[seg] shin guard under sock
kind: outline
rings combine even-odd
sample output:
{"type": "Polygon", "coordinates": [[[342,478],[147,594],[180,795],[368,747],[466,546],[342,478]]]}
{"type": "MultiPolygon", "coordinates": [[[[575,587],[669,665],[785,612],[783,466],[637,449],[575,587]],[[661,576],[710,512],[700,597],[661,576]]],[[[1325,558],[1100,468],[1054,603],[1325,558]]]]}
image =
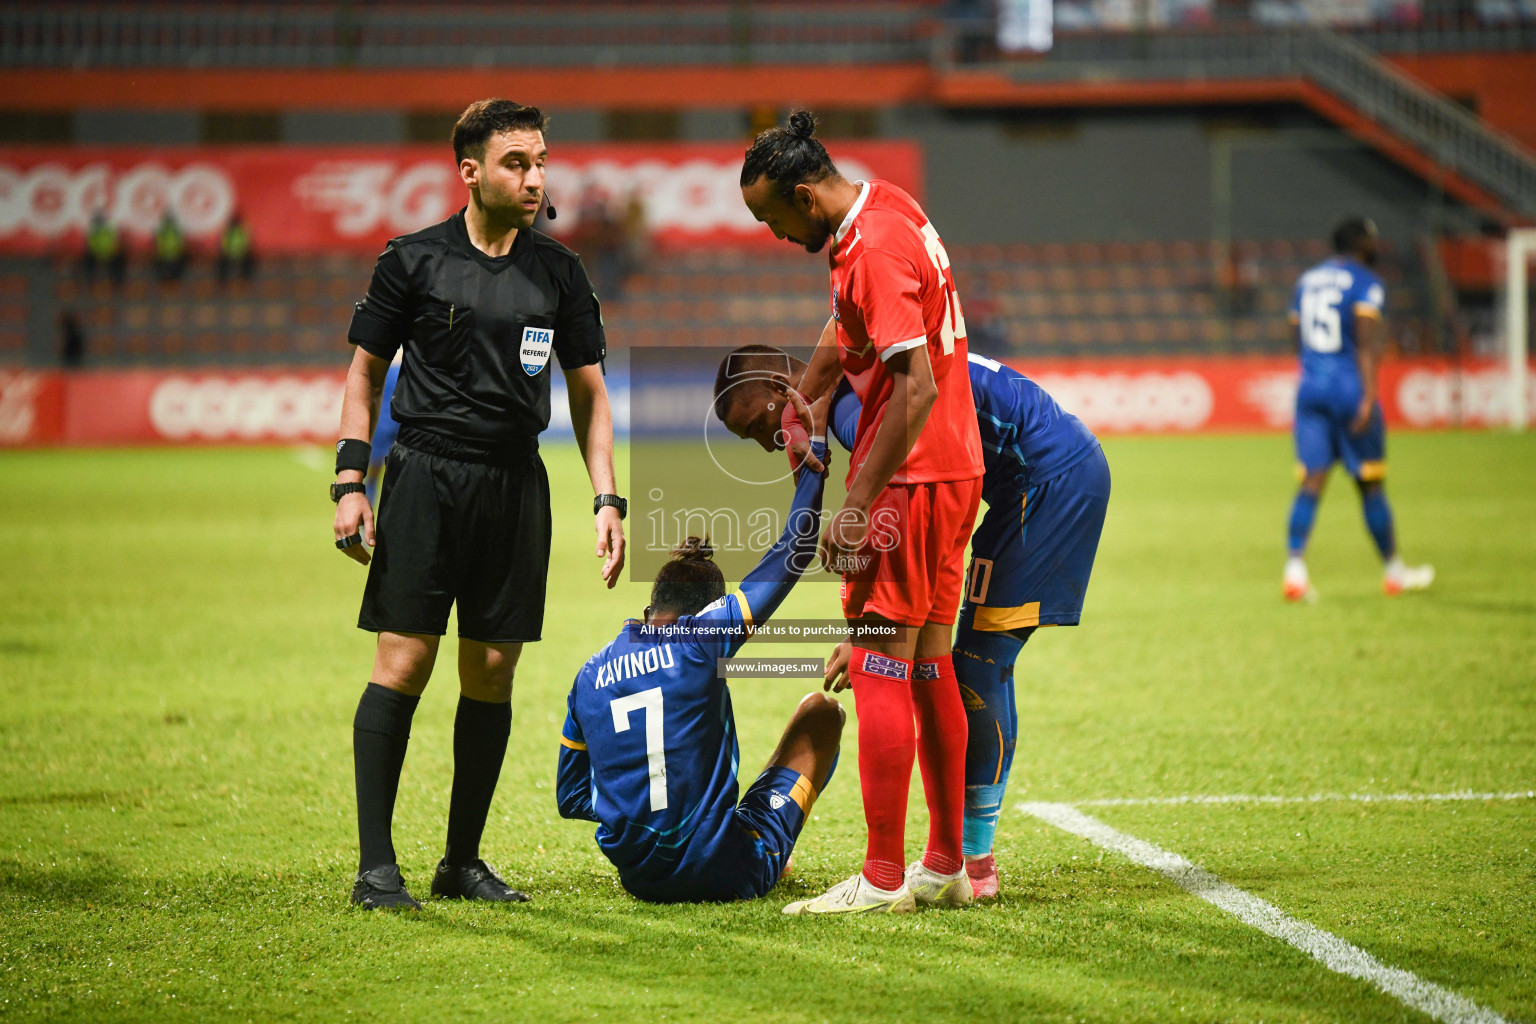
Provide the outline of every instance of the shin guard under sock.
{"type": "Polygon", "coordinates": [[[961,844],[965,799],[965,776],[967,721],[951,655],[947,654],[939,658],[918,660],[914,665],[913,702],[917,723],[918,757],[930,819],[929,836],[922,861],[929,870],[945,875],[953,874],[963,866],[961,844]]]}
{"type": "Polygon", "coordinates": [[[1320,496],[1299,488],[1293,503],[1288,526],[1288,551],[1290,555],[1298,557],[1304,554],[1313,525],[1320,496]]]}
{"type": "Polygon", "coordinates": [[[396,862],[391,833],[392,816],[413,716],[420,699],[370,682],[359,703],[354,720],[354,764],[360,848],[359,870],[363,871],[396,862]]]}
{"type": "Polygon", "coordinates": [[[954,655],[955,670],[968,720],[968,736],[965,775],[966,789],[962,853],[968,857],[983,856],[991,852],[1016,745],[1017,717],[1014,690],[1014,663],[1025,641],[1009,633],[977,631],[962,625],[956,640],[954,655]]]}
{"type": "Polygon", "coordinates": [[[1393,514],[1382,487],[1377,486],[1362,490],[1362,510],[1367,527],[1383,562],[1389,562],[1396,552],[1393,514]]]}
{"type": "Polygon", "coordinates": [[[849,667],[859,725],[859,772],[868,836],[863,872],[865,879],[887,892],[901,887],[904,876],[904,831],[909,787],[916,750],[910,662],[854,646],[849,667]]]}
{"type": "Polygon", "coordinates": [[[467,864],[479,858],[479,845],[506,751],[512,715],[510,701],[493,703],[481,702],[461,695],[456,713],[454,739],[454,771],[444,859],[452,864],[467,864]]]}

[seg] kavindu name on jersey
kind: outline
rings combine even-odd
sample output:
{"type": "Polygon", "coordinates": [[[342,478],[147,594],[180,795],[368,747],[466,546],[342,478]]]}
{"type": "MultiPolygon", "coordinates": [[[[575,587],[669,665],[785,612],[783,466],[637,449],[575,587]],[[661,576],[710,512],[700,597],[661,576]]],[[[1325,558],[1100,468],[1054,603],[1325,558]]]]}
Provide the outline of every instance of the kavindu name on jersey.
{"type": "Polygon", "coordinates": [[[603,688],[619,681],[658,671],[664,668],[671,669],[675,667],[675,657],[669,645],[664,644],[639,651],[627,652],[612,656],[600,666],[594,680],[594,688],[603,688]]]}

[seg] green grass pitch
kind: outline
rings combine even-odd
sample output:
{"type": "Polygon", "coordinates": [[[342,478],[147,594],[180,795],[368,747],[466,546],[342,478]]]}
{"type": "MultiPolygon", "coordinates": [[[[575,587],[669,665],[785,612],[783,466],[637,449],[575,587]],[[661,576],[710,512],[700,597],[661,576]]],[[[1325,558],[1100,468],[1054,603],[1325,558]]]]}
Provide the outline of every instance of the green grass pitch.
{"type": "MultiPolygon", "coordinates": [[[[642,584],[601,591],[592,554],[587,489],[573,448],[549,447],[556,527],[546,640],[525,653],[516,683],[514,734],[484,847],[488,859],[535,898],[523,907],[429,904],[422,916],[363,915],[346,904],[355,859],[349,723],[370,665],[371,638],[353,628],[364,572],[331,549],[325,456],[283,449],[39,452],[0,456],[0,1020],[578,1021],[1390,1021],[1428,1018],[1202,902],[1143,867],[1011,809],[997,836],[1004,895],[990,906],[896,917],[798,921],[778,909],[854,871],[863,846],[852,722],[841,768],[800,840],[796,876],[756,904],[654,908],[624,895],[584,824],[559,820],[552,799],[557,735],[573,670],[646,603],[642,584]]],[[[1041,632],[1019,659],[1020,741],[1008,803],[1203,794],[1431,793],[1536,790],[1536,435],[1394,434],[1390,487],[1405,555],[1438,566],[1433,592],[1387,601],[1351,488],[1336,476],[1319,519],[1310,560],[1321,602],[1289,607],[1279,599],[1284,524],[1292,485],[1288,439],[1278,436],[1110,440],[1114,496],[1082,627],[1041,632]]],[[[1536,799],[1450,802],[1082,806],[1105,824],[1178,853],[1286,912],[1512,1020],[1536,1021],[1536,799]]],[[[395,833],[407,879],[423,896],[441,847],[451,775],[452,642],[416,719],[395,833]]],[[[760,766],[806,682],[743,681],[734,685],[746,779],[760,766]]],[[[804,585],[784,614],[835,615],[835,588],[804,585]]],[[[908,853],[916,855],[925,823],[915,786],[908,853]]]]}

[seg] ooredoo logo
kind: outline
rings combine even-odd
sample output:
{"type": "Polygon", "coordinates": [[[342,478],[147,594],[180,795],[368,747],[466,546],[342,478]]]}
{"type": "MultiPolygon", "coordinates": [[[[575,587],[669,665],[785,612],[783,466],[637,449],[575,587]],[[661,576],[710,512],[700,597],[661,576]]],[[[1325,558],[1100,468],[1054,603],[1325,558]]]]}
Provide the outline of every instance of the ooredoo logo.
{"type": "Polygon", "coordinates": [[[1195,372],[1146,373],[1083,373],[1040,376],[1037,381],[1063,408],[1079,417],[1090,429],[1116,431],[1198,430],[1210,421],[1215,398],[1209,382],[1195,372]]]}
{"type": "Polygon", "coordinates": [[[29,439],[36,419],[36,398],[41,386],[41,379],[38,375],[24,372],[11,374],[0,372],[0,444],[19,444],[29,439]]]}
{"type": "Polygon", "coordinates": [[[345,383],[338,378],[256,377],[213,377],[197,379],[174,376],[159,384],[151,395],[149,413],[153,428],[167,440],[329,440],[336,435],[345,383]]]}
{"type": "Polygon", "coordinates": [[[173,169],[152,160],[118,172],[101,163],[74,169],[55,163],[45,163],[25,170],[11,164],[0,164],[0,236],[25,231],[47,238],[86,228],[93,213],[103,209],[111,221],[130,233],[147,234],[152,232],[166,210],[171,210],[188,236],[210,235],[220,231],[236,207],[234,184],[222,168],[199,162],[173,169]]]}

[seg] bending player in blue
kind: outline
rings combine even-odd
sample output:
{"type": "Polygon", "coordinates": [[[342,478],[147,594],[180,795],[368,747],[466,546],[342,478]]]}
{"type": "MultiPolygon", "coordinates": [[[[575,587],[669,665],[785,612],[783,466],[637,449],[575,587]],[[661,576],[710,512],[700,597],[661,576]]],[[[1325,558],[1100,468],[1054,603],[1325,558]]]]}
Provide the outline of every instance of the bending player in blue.
{"type": "Polygon", "coordinates": [[[1398,555],[1392,512],[1385,495],[1385,429],[1377,392],[1377,369],[1385,340],[1383,284],[1372,270],[1378,254],[1378,233],[1371,220],[1351,216],[1337,225],[1332,238],[1335,255],[1305,272],[1297,282],[1290,310],[1290,322],[1297,328],[1301,368],[1294,429],[1295,447],[1303,478],[1292,505],[1288,534],[1288,556],[1282,580],[1283,596],[1291,601],[1316,599],[1304,556],[1319,501],[1332,465],[1340,460],[1359,488],[1366,525],[1384,564],[1382,591],[1389,596],[1429,587],[1435,575],[1432,566],[1406,566],[1398,555]]]}
{"type": "Polygon", "coordinates": [[[738,805],[738,748],[729,689],[717,673],[717,659],[731,657],[775,611],[816,557],[824,474],[805,467],[800,471],[785,532],[733,594],[726,596],[723,576],[707,545],[692,537],[658,573],[643,621],[629,620],[616,639],[585,663],[571,690],[559,753],[557,795],[561,816],[599,822],[596,842],[616,867],[625,890],[642,899],[659,902],[716,901],[761,897],[777,884],[815,799],[830,780],[837,758],[845,714],[837,701],[817,692],[803,698],[765,768],[738,805]]]}
{"type": "MultiPolygon", "coordinates": [[[[967,711],[968,727],[963,853],[976,898],[995,896],[999,888],[992,845],[1016,745],[1017,715],[1014,697],[1014,662],[1037,627],[1078,625],[1111,491],[1108,464],[1094,435],[1029,378],[995,361],[971,353],[968,368],[984,453],[983,499],[989,508],[972,534],[972,557],[953,650],[955,670],[967,711]]],[[[790,380],[803,371],[803,364],[768,346],[746,346],[726,356],[715,384],[716,412],[731,432],[772,451],[795,446],[798,436],[791,418],[780,419],[790,380]]],[[[842,447],[853,450],[861,406],[845,380],[832,395],[829,414],[824,400],[811,409],[816,424],[828,422],[842,447]]],[[[848,646],[844,643],[828,666],[829,686],[845,688],[848,646]]]]}

